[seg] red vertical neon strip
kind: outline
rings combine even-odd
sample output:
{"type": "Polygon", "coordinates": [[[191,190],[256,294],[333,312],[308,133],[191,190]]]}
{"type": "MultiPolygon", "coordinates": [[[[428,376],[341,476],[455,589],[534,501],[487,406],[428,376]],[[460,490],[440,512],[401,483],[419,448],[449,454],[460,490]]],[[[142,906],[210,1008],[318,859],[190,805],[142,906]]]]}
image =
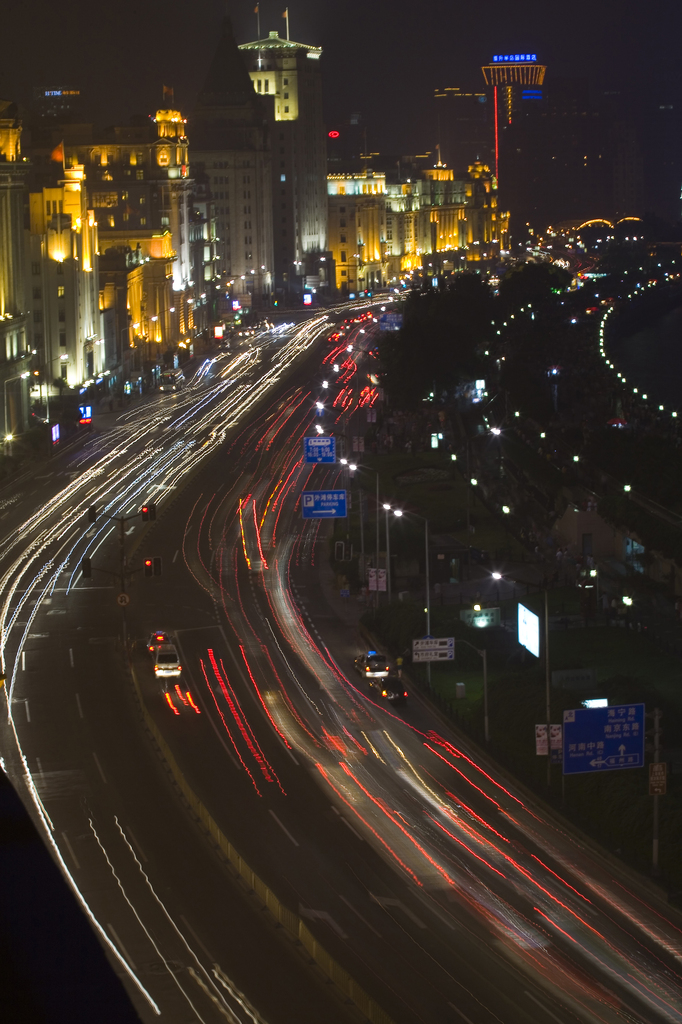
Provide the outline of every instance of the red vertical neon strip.
{"type": "Polygon", "coordinates": [[[494,87],[494,119],[495,141],[495,174],[499,188],[499,149],[498,126],[498,95],[497,84],[494,87]]]}

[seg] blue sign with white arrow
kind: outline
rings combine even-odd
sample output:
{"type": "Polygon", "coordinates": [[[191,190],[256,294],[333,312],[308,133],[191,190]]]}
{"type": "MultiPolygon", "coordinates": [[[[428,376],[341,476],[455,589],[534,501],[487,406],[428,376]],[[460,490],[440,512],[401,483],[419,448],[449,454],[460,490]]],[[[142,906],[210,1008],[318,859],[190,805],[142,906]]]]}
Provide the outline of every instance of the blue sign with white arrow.
{"type": "Polygon", "coordinates": [[[302,491],[301,496],[302,518],[339,518],[347,516],[346,503],[346,490],[338,490],[315,491],[302,491]]]}
{"type": "Polygon", "coordinates": [[[564,711],[563,724],[563,775],[640,767],[644,767],[645,719],[645,704],[629,704],[598,708],[584,708],[564,711]]]}
{"type": "Polygon", "coordinates": [[[336,463],[336,456],[335,437],[325,436],[304,437],[304,461],[307,463],[336,463]]]}

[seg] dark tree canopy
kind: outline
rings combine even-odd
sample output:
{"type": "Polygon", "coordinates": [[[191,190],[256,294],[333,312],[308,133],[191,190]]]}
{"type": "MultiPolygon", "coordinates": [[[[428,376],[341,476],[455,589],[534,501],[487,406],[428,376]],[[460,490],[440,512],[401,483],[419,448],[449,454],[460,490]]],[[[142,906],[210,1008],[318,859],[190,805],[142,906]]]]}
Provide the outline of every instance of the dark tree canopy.
{"type": "Polygon", "coordinates": [[[477,348],[491,337],[494,302],[487,282],[475,274],[459,274],[447,289],[411,293],[403,305],[403,329],[397,334],[385,334],[380,341],[379,348],[385,381],[393,402],[403,408],[415,407],[431,392],[450,391],[463,380],[473,378],[477,372],[477,348]]]}

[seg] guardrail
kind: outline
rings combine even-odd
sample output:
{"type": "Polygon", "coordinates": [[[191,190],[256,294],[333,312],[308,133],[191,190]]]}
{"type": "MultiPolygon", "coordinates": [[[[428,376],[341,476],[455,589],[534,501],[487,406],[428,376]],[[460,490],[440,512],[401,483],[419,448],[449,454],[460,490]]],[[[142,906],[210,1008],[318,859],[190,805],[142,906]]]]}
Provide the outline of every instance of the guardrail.
{"type": "Polygon", "coordinates": [[[315,937],[297,914],[282,904],[274,893],[248,865],[222,831],[217,823],[189,785],[171,750],[146,707],[134,670],[130,664],[130,671],[145,723],[169,768],[175,782],[191,808],[215,842],[248,886],[292,939],[302,945],[320,969],[337,987],[365,1016],[373,1024],[394,1024],[393,1020],[378,1004],[326,950],[315,937]]]}

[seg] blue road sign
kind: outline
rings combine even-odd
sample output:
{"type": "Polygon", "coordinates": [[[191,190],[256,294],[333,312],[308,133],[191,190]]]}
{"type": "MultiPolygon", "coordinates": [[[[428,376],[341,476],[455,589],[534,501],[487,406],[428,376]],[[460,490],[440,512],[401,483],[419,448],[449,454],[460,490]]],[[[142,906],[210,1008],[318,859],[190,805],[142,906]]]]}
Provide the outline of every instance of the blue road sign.
{"type": "Polygon", "coordinates": [[[322,436],[304,437],[304,459],[306,463],[336,463],[336,441],[335,437],[322,436]]]}
{"type": "Polygon", "coordinates": [[[563,724],[563,774],[583,773],[628,768],[644,767],[645,704],[631,704],[599,708],[585,708],[564,711],[563,724]]]}
{"type": "Polygon", "coordinates": [[[302,491],[301,496],[302,518],[339,518],[347,516],[346,503],[346,490],[326,490],[324,491],[302,491]]]}
{"type": "Polygon", "coordinates": [[[398,331],[402,328],[403,322],[403,317],[401,313],[390,312],[382,314],[379,319],[379,326],[381,331],[398,331]]]}

